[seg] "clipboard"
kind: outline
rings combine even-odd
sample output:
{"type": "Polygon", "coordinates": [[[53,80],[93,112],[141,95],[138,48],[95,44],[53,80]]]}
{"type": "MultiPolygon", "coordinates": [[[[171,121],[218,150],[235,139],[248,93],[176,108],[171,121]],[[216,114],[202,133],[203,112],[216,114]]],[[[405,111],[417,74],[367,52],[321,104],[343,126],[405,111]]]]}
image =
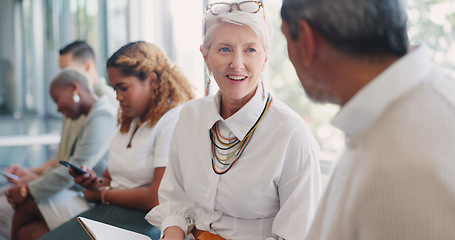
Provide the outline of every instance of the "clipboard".
{"type": "Polygon", "coordinates": [[[151,238],[143,234],[142,234],[121,228],[101,222],[94,220],[82,217],[77,217],[78,222],[79,222],[85,231],[89,236],[93,240],[126,240],[124,239],[133,240],[151,240],[151,238]]]}

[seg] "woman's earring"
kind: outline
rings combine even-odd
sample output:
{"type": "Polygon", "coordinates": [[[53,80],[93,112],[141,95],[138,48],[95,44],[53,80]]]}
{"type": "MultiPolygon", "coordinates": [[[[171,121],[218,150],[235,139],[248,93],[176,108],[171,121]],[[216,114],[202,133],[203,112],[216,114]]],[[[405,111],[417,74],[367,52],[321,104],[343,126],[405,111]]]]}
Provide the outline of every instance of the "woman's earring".
{"type": "Polygon", "coordinates": [[[205,96],[208,96],[209,92],[210,85],[212,73],[210,71],[208,78],[207,77],[207,82],[205,92],[205,96]]]}
{"type": "Polygon", "coordinates": [[[78,93],[76,92],[78,91],[74,91],[73,94],[73,100],[75,103],[79,103],[80,99],[80,97],[78,93]]]}

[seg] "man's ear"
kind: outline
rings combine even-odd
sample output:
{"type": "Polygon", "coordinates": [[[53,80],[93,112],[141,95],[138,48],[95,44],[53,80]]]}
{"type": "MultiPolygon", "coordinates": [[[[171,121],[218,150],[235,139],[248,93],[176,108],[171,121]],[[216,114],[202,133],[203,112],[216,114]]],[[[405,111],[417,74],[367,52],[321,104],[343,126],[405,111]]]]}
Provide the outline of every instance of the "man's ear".
{"type": "Polygon", "coordinates": [[[89,73],[92,66],[92,63],[89,61],[85,61],[84,64],[84,71],[88,73],[88,71],[89,73]]]}
{"type": "Polygon", "coordinates": [[[315,35],[314,29],[311,27],[307,21],[299,21],[298,25],[299,33],[297,40],[298,48],[299,53],[302,59],[304,64],[307,65],[311,64],[314,60],[316,50],[315,35]]]}

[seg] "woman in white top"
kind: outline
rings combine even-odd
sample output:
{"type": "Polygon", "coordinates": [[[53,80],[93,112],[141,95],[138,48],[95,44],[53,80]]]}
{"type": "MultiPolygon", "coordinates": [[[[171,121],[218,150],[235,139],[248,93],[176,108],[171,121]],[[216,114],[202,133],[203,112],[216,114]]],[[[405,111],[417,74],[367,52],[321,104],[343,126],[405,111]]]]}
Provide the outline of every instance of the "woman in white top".
{"type": "Polygon", "coordinates": [[[193,234],[196,239],[301,239],[313,214],[319,197],[320,187],[320,172],[318,160],[319,147],[302,118],[284,104],[266,92],[262,84],[262,73],[267,62],[271,35],[270,26],[265,20],[262,2],[252,1],[245,1],[238,3],[215,3],[208,5],[205,21],[205,33],[201,51],[210,74],[214,78],[220,89],[215,95],[189,102],[182,108],[172,141],[169,162],[159,190],[160,204],[149,212],[146,218],[152,225],[159,226],[163,233],[162,239],[182,240],[193,234]]]}
{"type": "MultiPolygon", "coordinates": [[[[193,93],[189,83],[179,68],[171,63],[163,51],[151,43],[141,41],[130,43],[124,46],[111,56],[107,62],[107,69],[109,84],[115,89],[121,108],[119,116],[120,130],[114,137],[110,145],[108,167],[100,179],[90,169],[82,168],[90,173],[80,176],[70,171],[74,178],[75,182],[85,187],[84,194],[88,201],[98,203],[94,208],[80,215],[86,217],[149,235],[159,235],[159,230],[149,225],[144,219],[147,212],[158,204],[158,188],[167,163],[170,144],[173,131],[179,115],[180,105],[193,97],[193,93]]],[[[42,238],[44,239],[82,239],[88,237],[74,219],[42,238]],[[72,236],[66,236],[68,232],[72,232],[72,236]]]]}

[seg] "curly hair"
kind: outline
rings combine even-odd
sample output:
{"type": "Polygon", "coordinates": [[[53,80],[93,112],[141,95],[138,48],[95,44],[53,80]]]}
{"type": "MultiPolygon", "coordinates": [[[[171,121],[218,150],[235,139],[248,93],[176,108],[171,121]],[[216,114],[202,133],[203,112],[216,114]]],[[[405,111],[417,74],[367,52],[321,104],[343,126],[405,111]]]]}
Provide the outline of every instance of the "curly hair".
{"type": "MultiPolygon", "coordinates": [[[[139,41],[129,43],[118,50],[109,58],[106,64],[106,68],[113,67],[119,69],[123,76],[135,76],[141,81],[145,81],[150,74],[154,72],[157,76],[157,88],[153,89],[150,101],[152,107],[147,111],[146,120],[148,123],[148,127],[153,127],[160,118],[169,110],[182,103],[194,98],[192,87],[179,67],[173,64],[163,51],[158,47],[151,43],[143,41],[139,41]]],[[[133,119],[126,116],[119,108],[118,121],[120,128],[120,132],[123,133],[127,132],[133,119]]]]}

